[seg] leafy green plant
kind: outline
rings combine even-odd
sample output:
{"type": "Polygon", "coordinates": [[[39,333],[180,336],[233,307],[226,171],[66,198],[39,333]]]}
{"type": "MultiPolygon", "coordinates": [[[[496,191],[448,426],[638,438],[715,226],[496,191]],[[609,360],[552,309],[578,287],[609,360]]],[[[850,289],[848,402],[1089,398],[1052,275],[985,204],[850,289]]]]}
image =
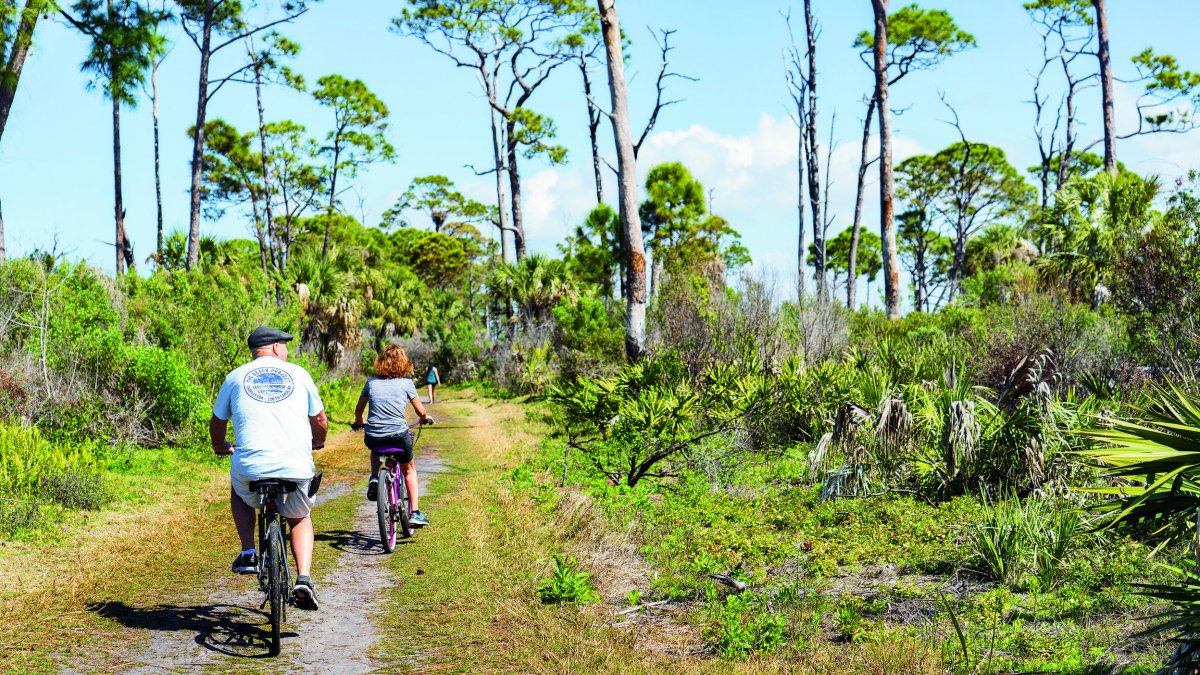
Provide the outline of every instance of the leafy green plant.
{"type": "Polygon", "coordinates": [[[1022,563],[1025,542],[1024,533],[1024,518],[1026,514],[1018,498],[1014,496],[991,503],[985,500],[981,506],[983,513],[981,521],[974,525],[970,532],[971,547],[982,572],[991,578],[1008,585],[1018,584],[1023,572],[1022,563]]]}
{"type": "Polygon", "coordinates": [[[645,478],[664,476],[663,465],[704,439],[729,431],[748,410],[763,404],[766,381],[759,373],[740,377],[734,368],[718,366],[705,373],[702,387],[679,374],[676,361],[664,359],[627,364],[613,378],[585,378],[550,388],[549,397],[560,413],[570,447],[580,451],[596,469],[615,483],[621,481],[632,488],[645,478]]]}
{"type": "Polygon", "coordinates": [[[543,580],[537,591],[539,599],[545,604],[587,604],[600,601],[600,597],[591,580],[590,573],[581,569],[579,563],[571,557],[556,555],[554,559],[552,576],[543,580]]]}
{"type": "Polygon", "coordinates": [[[1077,510],[1068,507],[1050,510],[1046,518],[1040,521],[1029,521],[1030,528],[1027,535],[1031,545],[1033,560],[1033,570],[1031,584],[1037,591],[1046,592],[1052,589],[1060,580],[1066,560],[1076,545],[1076,539],[1081,527],[1081,517],[1077,510]]]}
{"type": "Polygon", "coordinates": [[[860,603],[843,601],[836,609],[833,619],[833,625],[846,640],[852,642],[860,638],[864,627],[865,621],[860,610],[860,603]]]}
{"type": "Polygon", "coordinates": [[[742,657],[756,653],[771,653],[783,645],[787,636],[787,623],[785,617],[772,611],[761,598],[753,595],[740,594],[729,596],[710,605],[709,624],[706,634],[715,649],[724,657],[742,657]]]}
{"type": "Polygon", "coordinates": [[[0,496],[24,496],[35,495],[45,479],[51,476],[82,473],[94,470],[98,463],[91,444],[50,444],[36,428],[0,424],[0,496]]]}
{"type": "MultiPolygon", "coordinates": [[[[1142,419],[1135,422],[1114,420],[1111,428],[1087,431],[1084,435],[1100,443],[1097,447],[1085,448],[1078,453],[1102,465],[1112,478],[1121,480],[1123,484],[1109,488],[1090,488],[1091,492],[1113,496],[1112,500],[1097,506],[1109,525],[1152,524],[1160,531],[1186,532],[1200,505],[1200,398],[1172,386],[1157,391],[1153,407],[1142,411],[1142,419]]],[[[1173,603],[1174,608],[1159,616],[1163,620],[1145,632],[1170,632],[1188,640],[1200,632],[1200,584],[1189,574],[1176,583],[1142,585],[1144,594],[1173,603]]],[[[1200,533],[1192,533],[1198,543],[1194,552],[1200,554],[1200,533]]]]}

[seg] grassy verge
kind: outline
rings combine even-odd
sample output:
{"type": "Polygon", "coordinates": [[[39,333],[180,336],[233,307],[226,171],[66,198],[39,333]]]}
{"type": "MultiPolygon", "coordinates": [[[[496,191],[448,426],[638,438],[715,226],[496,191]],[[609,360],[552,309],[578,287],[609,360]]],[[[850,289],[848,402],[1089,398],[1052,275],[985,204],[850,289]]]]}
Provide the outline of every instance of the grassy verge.
{"type": "Polygon", "coordinates": [[[536,586],[550,572],[552,555],[561,550],[558,525],[530,498],[514,490],[502,479],[535,451],[543,428],[518,402],[497,402],[475,397],[470,391],[455,394],[434,411],[440,423],[425,432],[426,447],[435,447],[450,469],[433,480],[427,509],[433,524],[395,553],[389,563],[399,580],[379,622],[387,633],[376,654],[390,665],[414,670],[443,669],[458,672],[645,672],[672,668],[668,661],[635,648],[636,635],[611,626],[613,613],[607,606],[546,606],[537,601],[536,586]]]}
{"type": "MultiPolygon", "coordinates": [[[[534,461],[513,474],[514,484],[533,500],[553,507],[553,517],[563,522],[565,501],[598,513],[608,530],[627,532],[651,570],[631,589],[640,600],[671,600],[675,623],[693,629],[685,648],[704,660],[704,669],[718,663],[728,671],[967,673],[1046,672],[1154,672],[1173,646],[1162,638],[1130,640],[1148,625],[1146,616],[1162,610],[1135,593],[1132,584],[1158,574],[1145,564],[1150,549],[1125,537],[1076,530],[1068,553],[1054,564],[1052,579],[1039,588],[1022,575],[1007,586],[990,580],[978,552],[979,537],[1000,531],[1006,523],[992,519],[977,499],[963,497],[934,506],[899,494],[864,499],[821,500],[819,490],[795,478],[802,474],[784,458],[738,468],[733,475],[709,476],[692,471],[660,484],[647,482],[634,489],[612,486],[579,464],[567,465],[559,442],[546,442],[534,461]],[[711,580],[709,574],[728,574],[749,586],[738,595],[711,580]],[[556,487],[565,470],[568,484],[582,485],[564,491],[556,487]]],[[[602,576],[606,573],[593,534],[565,529],[570,538],[562,543],[602,576]]],[[[662,622],[647,625],[641,644],[651,647],[665,628],[662,622]]],[[[1020,525],[1033,528],[1033,515],[1023,512],[1020,525]]],[[[1009,565],[1023,564],[1019,556],[1005,559],[1009,565]]]]}

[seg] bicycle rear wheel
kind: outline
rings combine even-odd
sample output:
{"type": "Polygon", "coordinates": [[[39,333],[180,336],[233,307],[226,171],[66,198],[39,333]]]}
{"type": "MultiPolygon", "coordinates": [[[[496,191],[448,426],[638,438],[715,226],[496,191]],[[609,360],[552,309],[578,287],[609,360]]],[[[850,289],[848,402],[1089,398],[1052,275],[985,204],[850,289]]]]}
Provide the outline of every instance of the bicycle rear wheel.
{"type": "Polygon", "coordinates": [[[377,508],[378,523],[382,545],[385,552],[390,553],[394,550],[396,537],[395,524],[392,515],[395,507],[393,486],[394,480],[390,472],[386,469],[381,469],[378,475],[377,508]]]}
{"type": "Polygon", "coordinates": [[[271,633],[269,647],[269,656],[277,656],[280,652],[280,643],[283,605],[284,601],[283,586],[284,582],[281,568],[282,560],[282,554],[280,547],[281,534],[277,520],[268,526],[267,537],[267,548],[263,562],[267,572],[268,596],[271,626],[271,633]]]}

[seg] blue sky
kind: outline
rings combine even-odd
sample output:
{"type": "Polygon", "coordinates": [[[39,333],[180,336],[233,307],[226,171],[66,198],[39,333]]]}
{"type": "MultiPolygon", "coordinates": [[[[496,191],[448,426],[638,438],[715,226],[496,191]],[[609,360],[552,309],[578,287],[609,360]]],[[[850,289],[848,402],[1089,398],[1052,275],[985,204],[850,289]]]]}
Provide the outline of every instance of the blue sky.
{"type": "MultiPolygon", "coordinates": [[[[640,156],[640,174],[659,161],[683,161],[712,192],[714,209],[740,230],[759,270],[791,288],[795,272],[795,131],[786,115],[782,54],[788,40],[781,13],[790,5],[798,14],[800,1],[619,0],[622,26],[633,42],[630,60],[632,116],[639,131],[651,106],[659,55],[647,27],[675,29],[672,68],[700,80],[672,83],[671,96],[686,100],[665,110],[640,156]]],[[[295,65],[310,81],[332,72],[364,80],[391,108],[389,137],[399,152],[395,164],[369,168],[344,200],[346,210],[373,225],[415,176],[444,173],[477,200],[494,199],[493,181],[475,176],[465,164],[486,165],[490,155],[486,105],[472,76],[418,42],[389,32],[390,21],[403,4],[397,0],[326,0],[283,31],[303,46],[295,65]]],[[[0,190],[10,255],[54,245],[112,272],[111,108],[79,72],[86,41],[57,21],[41,25],[0,150],[0,190]]],[[[938,92],[955,105],[970,139],[1000,145],[1021,170],[1036,162],[1030,72],[1040,60],[1038,36],[1018,0],[947,0],[922,4],[948,10],[978,41],[978,48],[952,58],[934,71],[911,75],[892,91],[897,162],[910,154],[935,151],[957,139],[938,92]]],[[[864,96],[873,79],[851,46],[855,33],[872,25],[868,0],[813,0],[822,32],[818,47],[821,137],[836,112],[831,199],[835,233],[850,222],[864,96]]],[[[548,251],[586,214],[594,198],[579,72],[564,67],[535,97],[531,106],[554,118],[570,155],[568,164],[555,167],[528,160],[523,167],[530,248],[548,251]]],[[[194,119],[198,56],[181,32],[160,74],[164,193],[167,229],[186,227],[189,142],[185,131],[194,119]]],[[[1128,58],[1149,45],[1178,57],[1184,66],[1200,70],[1200,47],[1194,39],[1194,4],[1183,0],[1110,1],[1111,43],[1118,77],[1134,75],[1128,58]]],[[[126,222],[140,261],[153,250],[155,230],[149,99],[123,116],[126,222]]],[[[1200,131],[1125,141],[1118,146],[1119,158],[1135,171],[1160,174],[1166,183],[1200,165],[1200,131]]],[[[324,134],[330,120],[307,95],[273,89],[266,103],[268,118],[298,120],[314,134],[324,134]]],[[[249,131],[256,115],[250,88],[230,85],[215,97],[209,112],[249,131]]],[[[233,211],[219,222],[203,224],[207,232],[225,237],[248,236],[247,218],[233,211]]],[[[1100,135],[1098,90],[1084,95],[1083,139],[1100,135]]],[[[1136,88],[1122,84],[1117,93],[1119,127],[1130,128],[1136,88]]],[[[867,224],[876,225],[877,191],[867,195],[867,224]]],[[[607,122],[602,127],[601,152],[613,157],[607,122]]]]}

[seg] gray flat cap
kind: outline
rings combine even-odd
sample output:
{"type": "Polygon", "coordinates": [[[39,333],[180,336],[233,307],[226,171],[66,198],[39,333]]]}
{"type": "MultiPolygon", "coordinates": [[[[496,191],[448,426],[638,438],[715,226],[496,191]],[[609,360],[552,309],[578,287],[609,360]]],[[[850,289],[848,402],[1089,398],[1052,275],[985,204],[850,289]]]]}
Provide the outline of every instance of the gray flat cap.
{"type": "Polygon", "coordinates": [[[294,338],[291,334],[272,327],[259,326],[252,331],[248,338],[248,345],[252,350],[277,343],[289,342],[294,338]]]}

